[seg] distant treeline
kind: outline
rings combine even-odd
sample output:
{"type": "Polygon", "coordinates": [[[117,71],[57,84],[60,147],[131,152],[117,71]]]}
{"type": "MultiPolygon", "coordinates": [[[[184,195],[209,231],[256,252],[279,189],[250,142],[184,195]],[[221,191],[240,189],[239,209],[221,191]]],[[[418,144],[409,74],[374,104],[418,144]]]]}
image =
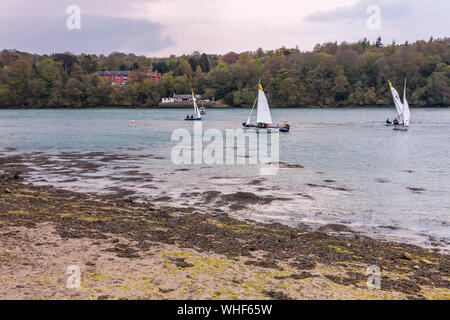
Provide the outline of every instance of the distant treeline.
{"type": "Polygon", "coordinates": [[[101,55],[58,53],[50,55],[39,55],[11,50],[3,50],[0,55],[0,107],[18,106],[41,107],[63,106],[68,107],[125,106],[149,107],[158,105],[162,97],[189,93],[193,90],[207,99],[221,100],[225,103],[233,106],[250,105],[255,101],[257,84],[260,78],[272,106],[360,106],[391,105],[392,101],[387,80],[391,81],[401,93],[405,77],[407,81],[407,93],[411,106],[450,106],[450,38],[399,44],[384,45],[379,37],[376,42],[371,43],[365,39],[355,43],[327,43],[315,46],[312,52],[284,48],[268,51],[260,48],[254,52],[228,53],[224,55],[202,54],[198,52],[180,57],[154,58],[114,52],[107,56],[101,55]],[[97,76],[95,72],[102,70],[132,70],[138,72],[157,71],[163,74],[159,82],[141,77],[122,86],[113,86],[106,80],[97,76]]]}

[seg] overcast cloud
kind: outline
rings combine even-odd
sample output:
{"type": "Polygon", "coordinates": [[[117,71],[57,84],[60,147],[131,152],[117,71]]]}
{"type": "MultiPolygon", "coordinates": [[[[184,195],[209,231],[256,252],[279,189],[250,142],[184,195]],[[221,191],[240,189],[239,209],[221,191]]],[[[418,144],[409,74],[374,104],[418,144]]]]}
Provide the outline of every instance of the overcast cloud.
{"type": "Polygon", "coordinates": [[[195,50],[212,53],[224,53],[231,51],[255,50],[259,47],[271,49],[283,46],[290,47],[298,46],[303,50],[311,50],[315,44],[327,41],[356,41],[365,37],[373,41],[379,34],[386,43],[395,39],[397,43],[416,40],[449,36],[450,26],[448,16],[450,1],[446,0],[318,0],[314,1],[282,0],[132,0],[125,1],[113,0],[43,0],[39,1],[11,0],[1,0],[0,5],[0,49],[7,48],[39,53],[47,53],[68,51],[76,53],[109,53],[113,51],[130,52],[152,56],[189,53],[195,50]],[[78,5],[81,10],[81,30],[69,30],[66,26],[66,8],[70,5],[78,5]],[[371,5],[378,5],[381,13],[381,29],[369,29],[366,24],[369,14],[365,11],[371,5]]]}

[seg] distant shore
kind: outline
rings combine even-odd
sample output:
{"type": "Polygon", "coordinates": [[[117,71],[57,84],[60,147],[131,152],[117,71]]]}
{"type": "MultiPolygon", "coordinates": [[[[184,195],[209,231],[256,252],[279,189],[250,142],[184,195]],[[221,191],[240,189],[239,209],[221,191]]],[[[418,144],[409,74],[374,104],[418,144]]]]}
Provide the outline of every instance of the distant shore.
{"type": "MultiPolygon", "coordinates": [[[[450,255],[412,245],[376,240],[354,231],[343,225],[329,224],[315,230],[304,224],[292,227],[277,223],[267,224],[233,219],[227,213],[220,210],[198,215],[193,208],[174,208],[169,203],[135,202],[121,194],[101,196],[26,184],[19,165],[20,157],[12,155],[0,157],[0,231],[0,299],[450,299],[450,255]],[[68,266],[78,266],[81,272],[81,287],[77,289],[66,288],[68,266]],[[370,275],[366,269],[373,265],[381,267],[381,288],[372,290],[366,285],[370,275]]],[[[223,197],[223,201],[234,201],[230,196],[237,197],[246,195],[237,194],[223,197]]],[[[219,195],[206,193],[204,201],[208,202],[210,198],[219,195]]]]}
{"type": "MultiPolygon", "coordinates": [[[[29,109],[64,109],[68,110],[85,109],[192,109],[192,105],[168,105],[166,106],[102,106],[94,107],[54,106],[0,106],[0,110],[29,109]]],[[[344,106],[340,107],[332,106],[271,106],[272,109],[280,109],[284,108],[289,109],[374,109],[372,108],[384,109],[393,108],[393,106],[387,105],[377,105],[375,106],[344,106]]],[[[216,104],[218,105],[205,106],[206,109],[221,109],[228,108],[233,109],[249,109],[253,107],[251,105],[233,106],[228,105],[224,104],[216,104]]],[[[446,109],[450,108],[450,106],[409,106],[415,109],[422,109],[433,108],[446,109]]]]}

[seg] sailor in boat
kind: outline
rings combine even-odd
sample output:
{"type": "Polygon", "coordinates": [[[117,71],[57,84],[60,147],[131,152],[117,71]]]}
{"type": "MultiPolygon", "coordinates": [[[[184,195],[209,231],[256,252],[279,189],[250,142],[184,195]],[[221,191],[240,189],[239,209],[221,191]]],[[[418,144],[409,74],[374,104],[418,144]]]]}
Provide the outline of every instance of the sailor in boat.
{"type": "Polygon", "coordinates": [[[386,123],[388,125],[392,124],[392,123],[389,118],[387,118],[386,123]]]}
{"type": "Polygon", "coordinates": [[[399,122],[397,118],[395,118],[393,122],[394,125],[399,125],[399,122]]]}

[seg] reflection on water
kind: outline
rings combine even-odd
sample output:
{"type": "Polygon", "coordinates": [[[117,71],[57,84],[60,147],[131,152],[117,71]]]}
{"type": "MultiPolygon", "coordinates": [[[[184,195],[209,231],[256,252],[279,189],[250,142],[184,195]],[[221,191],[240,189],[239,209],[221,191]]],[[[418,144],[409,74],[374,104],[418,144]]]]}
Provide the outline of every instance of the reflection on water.
{"type": "MultiPolygon", "coordinates": [[[[86,192],[113,193],[179,206],[192,206],[198,211],[222,209],[237,217],[294,224],[302,222],[318,225],[328,223],[347,223],[360,230],[428,245],[447,246],[450,236],[450,148],[450,111],[446,109],[413,110],[411,129],[407,132],[397,132],[383,125],[383,119],[392,115],[390,109],[335,109],[329,110],[273,109],[273,118],[277,120],[288,119],[291,124],[291,132],[280,136],[280,160],[284,163],[276,176],[259,176],[259,167],[254,165],[210,165],[174,166],[170,160],[171,149],[175,143],[170,141],[172,130],[179,128],[192,129],[192,124],[183,121],[185,110],[159,110],[0,110],[0,150],[3,155],[28,153],[24,158],[29,170],[28,179],[37,184],[49,184],[86,192]],[[248,192],[260,196],[280,198],[269,203],[244,206],[224,204],[214,200],[206,201],[204,196],[206,191],[217,191],[225,194],[248,192]],[[131,119],[137,120],[134,125],[130,124],[131,119]],[[15,147],[18,151],[5,151],[15,147]]],[[[241,122],[247,118],[248,109],[210,109],[203,122],[203,129],[216,128],[220,130],[239,128],[241,122]]]]}

